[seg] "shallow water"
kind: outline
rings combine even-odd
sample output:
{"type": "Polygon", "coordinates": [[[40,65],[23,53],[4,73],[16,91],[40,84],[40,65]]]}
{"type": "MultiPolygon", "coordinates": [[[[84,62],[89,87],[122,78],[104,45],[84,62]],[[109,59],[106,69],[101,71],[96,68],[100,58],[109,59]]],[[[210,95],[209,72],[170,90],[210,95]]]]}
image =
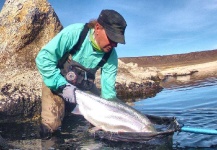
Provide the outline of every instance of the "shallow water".
{"type": "MultiPolygon", "coordinates": [[[[26,149],[84,149],[99,150],[104,149],[108,150],[113,149],[117,150],[128,149],[155,149],[159,150],[166,149],[201,149],[199,150],[208,149],[217,149],[217,135],[209,135],[186,132],[174,133],[172,143],[164,143],[156,145],[150,145],[138,143],[116,142],[109,141],[107,140],[95,139],[84,132],[88,129],[89,123],[79,116],[69,116],[64,119],[61,134],[55,136],[48,140],[40,140],[38,133],[38,127],[36,123],[24,124],[6,124],[0,125],[0,133],[6,141],[8,145],[7,148],[26,149]]],[[[210,77],[202,80],[192,76],[191,78],[187,77],[183,77],[175,79],[170,77],[166,82],[162,83],[164,89],[154,97],[135,102],[134,108],[145,114],[160,116],[176,117],[179,123],[187,126],[204,128],[217,129],[217,77],[210,77]]]]}

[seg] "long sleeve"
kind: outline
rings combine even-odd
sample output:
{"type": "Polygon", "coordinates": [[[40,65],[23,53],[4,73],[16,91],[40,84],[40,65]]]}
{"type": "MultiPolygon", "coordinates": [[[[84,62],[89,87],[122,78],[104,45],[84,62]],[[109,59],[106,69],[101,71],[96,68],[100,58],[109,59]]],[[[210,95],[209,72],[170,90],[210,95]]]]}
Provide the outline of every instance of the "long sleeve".
{"type": "Polygon", "coordinates": [[[102,67],[101,78],[101,96],[106,99],[115,99],[116,97],[116,93],[115,84],[116,80],[117,70],[118,63],[117,54],[115,50],[114,49],[110,56],[106,64],[102,67]]]}
{"type": "Polygon", "coordinates": [[[80,33],[83,28],[83,25],[72,25],[64,29],[59,33],[46,45],[41,49],[36,58],[36,65],[41,75],[46,86],[53,90],[57,90],[58,87],[67,83],[66,79],[60,74],[60,70],[57,66],[58,60],[68,51],[76,44],[80,33]]]}

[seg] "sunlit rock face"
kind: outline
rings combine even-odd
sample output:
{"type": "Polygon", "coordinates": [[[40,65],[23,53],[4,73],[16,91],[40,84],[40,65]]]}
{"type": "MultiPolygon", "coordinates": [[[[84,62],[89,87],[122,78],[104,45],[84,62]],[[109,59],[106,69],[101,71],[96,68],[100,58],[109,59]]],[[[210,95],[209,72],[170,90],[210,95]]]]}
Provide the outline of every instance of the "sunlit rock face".
{"type": "Polygon", "coordinates": [[[16,118],[27,116],[33,116],[39,113],[38,107],[41,94],[41,78],[36,68],[35,63],[35,58],[39,50],[63,28],[58,18],[50,4],[45,0],[6,0],[0,14],[0,68],[1,72],[0,77],[0,86],[1,90],[0,97],[0,117],[4,117],[12,116],[16,118]]]}

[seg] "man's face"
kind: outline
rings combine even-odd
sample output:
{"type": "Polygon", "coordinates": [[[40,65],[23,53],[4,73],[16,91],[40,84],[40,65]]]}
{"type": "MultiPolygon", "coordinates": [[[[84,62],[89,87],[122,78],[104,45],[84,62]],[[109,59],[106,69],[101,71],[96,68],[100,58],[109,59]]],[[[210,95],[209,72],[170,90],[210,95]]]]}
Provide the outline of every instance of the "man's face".
{"type": "Polygon", "coordinates": [[[113,41],[108,38],[105,31],[102,26],[98,23],[95,25],[95,34],[94,32],[95,36],[95,39],[100,48],[105,52],[109,52],[111,50],[115,47],[117,47],[117,43],[113,41]]]}

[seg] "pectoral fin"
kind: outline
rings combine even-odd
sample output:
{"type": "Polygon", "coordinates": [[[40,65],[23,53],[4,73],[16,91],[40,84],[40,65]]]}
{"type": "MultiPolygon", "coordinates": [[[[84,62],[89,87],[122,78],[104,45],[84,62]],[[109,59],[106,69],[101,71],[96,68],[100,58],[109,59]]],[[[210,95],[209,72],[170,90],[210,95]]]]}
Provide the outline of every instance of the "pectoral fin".
{"type": "Polygon", "coordinates": [[[101,130],[101,128],[97,127],[93,127],[90,129],[89,130],[90,133],[95,133],[97,131],[101,130]]]}
{"type": "Polygon", "coordinates": [[[77,115],[82,115],[79,109],[79,106],[78,103],[71,113],[77,115]]]}

